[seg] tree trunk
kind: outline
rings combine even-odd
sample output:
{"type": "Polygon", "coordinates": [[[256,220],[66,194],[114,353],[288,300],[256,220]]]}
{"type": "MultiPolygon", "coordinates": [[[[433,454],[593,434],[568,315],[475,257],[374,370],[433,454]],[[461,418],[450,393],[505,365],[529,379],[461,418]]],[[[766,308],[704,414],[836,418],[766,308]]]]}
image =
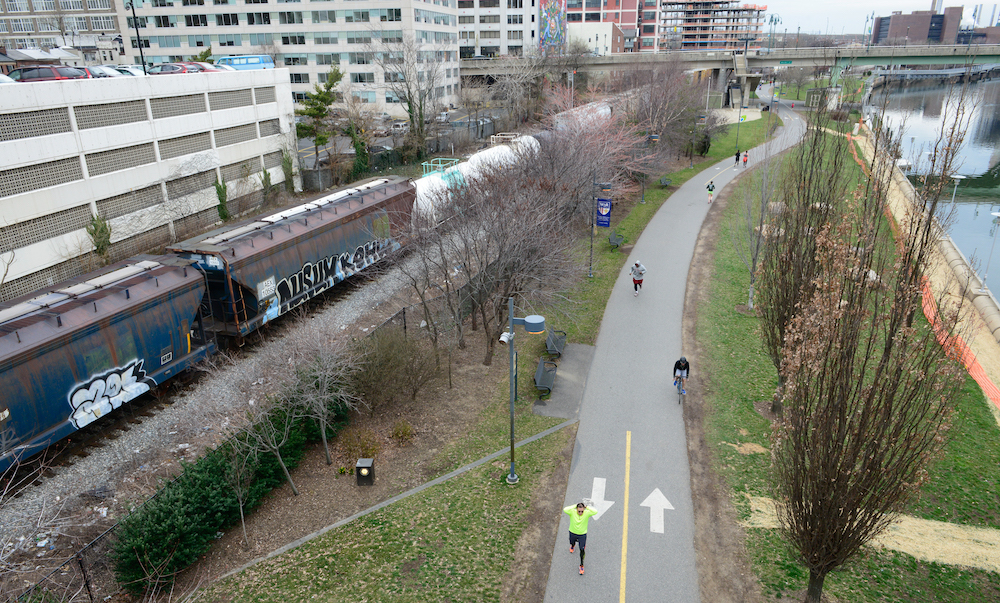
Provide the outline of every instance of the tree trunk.
{"type": "Polygon", "coordinates": [[[249,543],[247,535],[246,526],[245,521],[244,508],[242,500],[239,501],[241,519],[241,523],[244,540],[245,545],[249,550],[249,543]]]}
{"type": "Polygon", "coordinates": [[[293,495],[298,496],[299,494],[296,486],[293,481],[287,468],[279,452],[275,451],[276,457],[289,484],[293,492],[293,495]]]}
{"type": "Polygon", "coordinates": [[[771,413],[779,417],[783,412],[783,397],[784,379],[779,373],[779,384],[772,398],[771,413]]]}
{"type": "Polygon", "coordinates": [[[325,453],[326,459],[326,463],[329,467],[333,463],[331,455],[328,444],[326,430],[326,422],[322,417],[319,421],[320,426],[321,438],[325,453]]]}
{"type": "Polygon", "coordinates": [[[754,287],[752,282],[749,287],[748,300],[748,310],[754,310],[754,287]]]}
{"type": "Polygon", "coordinates": [[[810,575],[808,587],[805,600],[805,603],[820,603],[826,572],[821,573],[816,570],[810,570],[810,575]]]}

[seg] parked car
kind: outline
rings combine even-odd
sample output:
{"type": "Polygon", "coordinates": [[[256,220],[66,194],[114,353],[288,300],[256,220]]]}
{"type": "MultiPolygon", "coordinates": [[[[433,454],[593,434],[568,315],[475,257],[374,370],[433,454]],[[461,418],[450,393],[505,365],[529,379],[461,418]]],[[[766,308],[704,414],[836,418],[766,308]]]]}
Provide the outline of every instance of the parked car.
{"type": "Polygon", "coordinates": [[[226,64],[214,64],[215,67],[220,70],[229,71],[237,71],[239,70],[230,65],[226,64]]]}
{"type": "Polygon", "coordinates": [[[409,132],[409,124],[405,122],[397,122],[393,123],[390,129],[390,133],[394,135],[400,135],[405,134],[409,132]]]}
{"type": "Polygon", "coordinates": [[[225,69],[220,68],[210,63],[204,62],[187,61],[183,61],[178,63],[183,65],[194,66],[198,71],[205,72],[218,72],[225,71],[225,69]]]}
{"type": "Polygon", "coordinates": [[[15,83],[17,82],[8,76],[3,74],[0,74],[0,84],[7,83],[15,83]]]}
{"type": "Polygon", "coordinates": [[[28,66],[13,70],[7,75],[16,81],[25,82],[78,79],[85,79],[90,77],[88,73],[78,68],[60,65],[40,65],[38,66],[28,66]]]}
{"type": "Polygon", "coordinates": [[[113,69],[126,76],[142,76],[146,75],[141,65],[103,65],[101,67],[113,69]]]}
{"type": "Polygon", "coordinates": [[[146,70],[149,75],[177,74],[192,73],[196,73],[202,71],[196,66],[177,63],[165,63],[154,65],[146,70]]]}
{"type": "Polygon", "coordinates": [[[115,69],[101,66],[82,66],[77,68],[86,72],[90,78],[100,78],[123,77],[127,77],[115,69]]]}
{"type": "Polygon", "coordinates": [[[438,123],[448,123],[449,121],[449,113],[447,112],[440,112],[435,119],[438,123]]]}

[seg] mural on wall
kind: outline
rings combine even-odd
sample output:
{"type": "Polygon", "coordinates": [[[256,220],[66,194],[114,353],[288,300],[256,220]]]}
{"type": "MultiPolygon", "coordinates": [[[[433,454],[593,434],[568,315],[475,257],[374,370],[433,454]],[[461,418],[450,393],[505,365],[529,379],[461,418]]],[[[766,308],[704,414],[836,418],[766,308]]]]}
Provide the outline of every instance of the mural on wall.
{"type": "Polygon", "coordinates": [[[541,52],[548,54],[558,53],[563,50],[566,39],[566,0],[543,0],[540,9],[540,32],[539,42],[541,52]]]}
{"type": "Polygon", "coordinates": [[[142,359],[136,359],[121,367],[117,367],[94,377],[88,382],[75,386],[70,392],[68,398],[73,411],[70,417],[73,424],[79,429],[126,403],[149,391],[152,381],[146,378],[142,359]]]}

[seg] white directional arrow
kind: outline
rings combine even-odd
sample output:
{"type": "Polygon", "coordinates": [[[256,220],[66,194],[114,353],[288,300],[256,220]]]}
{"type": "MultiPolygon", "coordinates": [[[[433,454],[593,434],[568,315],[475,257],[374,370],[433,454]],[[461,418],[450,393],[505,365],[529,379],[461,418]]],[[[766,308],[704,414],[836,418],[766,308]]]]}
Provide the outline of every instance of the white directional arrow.
{"type": "Polygon", "coordinates": [[[664,533],[664,511],[675,509],[657,487],[639,506],[650,507],[650,530],[654,533],[664,533]]]}
{"type": "Polygon", "coordinates": [[[611,508],[614,502],[605,500],[606,478],[594,477],[593,484],[591,502],[592,506],[597,510],[597,514],[593,518],[598,521],[604,512],[611,508]]]}

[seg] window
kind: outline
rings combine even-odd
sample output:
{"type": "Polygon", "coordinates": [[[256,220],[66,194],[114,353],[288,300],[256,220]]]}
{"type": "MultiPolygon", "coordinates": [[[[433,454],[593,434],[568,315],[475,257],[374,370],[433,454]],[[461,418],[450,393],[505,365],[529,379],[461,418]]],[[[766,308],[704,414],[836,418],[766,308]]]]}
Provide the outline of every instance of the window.
{"type": "Polygon", "coordinates": [[[350,73],[351,79],[349,80],[353,83],[364,84],[375,83],[375,73],[350,73]]]}
{"type": "Polygon", "coordinates": [[[303,92],[292,92],[293,100],[294,101],[298,102],[307,100],[307,94],[309,93],[303,92]]]}
{"type": "Polygon", "coordinates": [[[134,28],[137,26],[140,28],[146,28],[147,24],[147,17],[137,17],[134,21],[132,17],[127,17],[127,24],[129,28],[134,28]]]}
{"type": "Polygon", "coordinates": [[[309,84],[309,74],[305,73],[290,73],[290,82],[294,84],[309,84]]]}
{"type": "Polygon", "coordinates": [[[397,103],[401,102],[397,96],[393,93],[388,90],[385,94],[385,102],[388,104],[397,103]]]}
{"type": "Polygon", "coordinates": [[[32,5],[36,12],[51,11],[55,10],[55,0],[33,0],[32,5]]]}
{"type": "Polygon", "coordinates": [[[600,8],[601,0],[585,0],[585,7],[588,8],[600,8]]]}
{"type": "Polygon", "coordinates": [[[484,31],[480,33],[480,39],[496,39],[500,38],[500,31],[484,31]]]}
{"type": "MultiPolygon", "coordinates": [[[[326,83],[329,79],[330,74],[328,72],[324,73],[317,74],[317,81],[320,83],[326,83]]],[[[341,93],[335,93],[335,97],[338,103],[341,101],[341,93]]]]}
{"type": "Polygon", "coordinates": [[[314,33],[314,44],[337,44],[339,41],[338,34],[334,33],[314,33]]]}
{"type": "Polygon", "coordinates": [[[523,24],[523,15],[518,15],[508,15],[507,20],[507,24],[523,24]]]}
{"type": "Polygon", "coordinates": [[[405,77],[403,73],[399,72],[384,72],[384,79],[385,83],[400,83],[405,81],[405,77]]]}
{"type": "Polygon", "coordinates": [[[311,19],[312,23],[318,23],[325,22],[336,23],[336,11],[330,10],[328,11],[312,11],[312,17],[311,19]]]}
{"type": "Polygon", "coordinates": [[[231,4],[229,3],[235,4],[235,0],[229,1],[231,0],[213,0],[213,4],[216,5],[226,5],[231,4]]]}
{"type": "Polygon", "coordinates": [[[316,65],[332,65],[339,64],[339,54],[327,53],[323,54],[316,54],[316,65]]]}
{"type": "Polygon", "coordinates": [[[507,40],[523,40],[523,31],[519,30],[509,30],[507,33],[507,40]]]}
{"type": "Polygon", "coordinates": [[[172,48],[181,46],[180,40],[180,36],[157,36],[152,38],[159,47],[164,48],[172,48]]]}
{"type": "Polygon", "coordinates": [[[303,23],[302,12],[279,12],[279,22],[282,24],[299,24],[303,23]]]}
{"type": "Polygon", "coordinates": [[[241,34],[218,34],[218,41],[221,46],[241,46],[241,41],[242,37],[241,34]]]}
{"type": "Polygon", "coordinates": [[[356,11],[347,10],[343,11],[338,11],[344,22],[349,23],[369,23],[370,11],[366,10],[358,10],[356,11]]]}
{"type": "Polygon", "coordinates": [[[567,22],[582,22],[583,14],[578,12],[576,13],[567,13],[567,22]]]}
{"type": "Polygon", "coordinates": [[[641,46],[644,47],[653,47],[654,43],[654,39],[652,38],[642,38],[641,41],[641,46]]]}
{"type": "Polygon", "coordinates": [[[508,46],[508,54],[512,56],[522,56],[523,52],[523,46],[508,46]]]}
{"type": "Polygon", "coordinates": [[[523,0],[507,0],[507,9],[519,9],[523,8],[523,0]]]}
{"type": "Polygon", "coordinates": [[[471,9],[475,8],[474,4],[474,0],[458,0],[458,9],[471,9]]]}
{"type": "Polygon", "coordinates": [[[245,4],[267,4],[269,0],[245,0],[245,4]]]}
{"type": "Polygon", "coordinates": [[[216,22],[216,26],[239,26],[239,21],[238,14],[215,14],[216,22]]]}
{"type": "Polygon", "coordinates": [[[500,15],[480,15],[480,23],[500,23],[500,15]]]}
{"type": "Polygon", "coordinates": [[[189,6],[204,5],[204,0],[182,0],[182,5],[185,6],[189,6]]]}
{"type": "Polygon", "coordinates": [[[346,32],[348,44],[370,44],[372,39],[370,31],[351,31],[350,32],[346,32]]]}
{"type": "Polygon", "coordinates": [[[479,8],[499,8],[499,0],[479,0],[479,8]]]}
{"type": "Polygon", "coordinates": [[[306,55],[283,55],[283,62],[285,66],[291,66],[304,65],[308,64],[308,61],[306,55]]]}
{"type": "Polygon", "coordinates": [[[585,16],[585,21],[591,22],[594,21],[600,21],[601,19],[601,14],[599,13],[586,13],[585,16]]]}
{"type": "Polygon", "coordinates": [[[171,16],[154,16],[154,25],[157,27],[164,27],[166,28],[175,27],[176,24],[175,17],[171,16]]]}
{"type": "Polygon", "coordinates": [[[281,40],[283,45],[305,45],[305,34],[281,34],[281,40]]]}
{"type": "Polygon", "coordinates": [[[247,35],[250,46],[267,46],[273,44],[273,35],[270,33],[266,33],[258,34],[252,33],[247,35]]]}
{"type": "Polygon", "coordinates": [[[403,37],[402,30],[384,30],[386,31],[377,32],[384,43],[403,43],[403,37]]]}
{"type": "Polygon", "coordinates": [[[270,24],[270,13],[247,13],[247,25],[261,25],[270,24]]]}
{"type": "Polygon", "coordinates": [[[173,7],[173,0],[152,0],[152,7],[173,7]]]}
{"type": "Polygon", "coordinates": [[[39,32],[50,32],[59,31],[58,23],[55,19],[45,18],[41,18],[36,21],[37,28],[39,32]]]}
{"type": "Polygon", "coordinates": [[[459,40],[476,40],[476,33],[473,31],[463,31],[459,33],[459,40]]]}
{"type": "Polygon", "coordinates": [[[189,27],[202,27],[207,26],[207,15],[185,15],[185,25],[189,27]]]}
{"type": "Polygon", "coordinates": [[[384,22],[396,22],[401,21],[401,9],[385,9],[381,11],[380,20],[384,22]]]}
{"type": "MultiPolygon", "coordinates": [[[[142,38],[142,48],[149,48],[150,46],[148,38],[142,38]]],[[[131,38],[131,45],[133,49],[138,48],[137,42],[135,38],[131,38]]],[[[152,58],[149,59],[152,61],[152,58]]]]}
{"type": "Polygon", "coordinates": [[[653,11],[646,11],[644,12],[643,13],[643,21],[655,21],[656,17],[656,13],[653,11]]]}
{"type": "Polygon", "coordinates": [[[458,20],[459,24],[468,24],[475,23],[475,15],[470,15],[468,16],[459,16],[458,20]]]}
{"type": "Polygon", "coordinates": [[[642,27],[642,33],[645,34],[651,34],[655,33],[655,24],[644,24],[642,27]]]}
{"type": "Polygon", "coordinates": [[[362,103],[376,103],[376,93],[373,91],[353,91],[352,96],[362,103]]]}
{"type": "Polygon", "coordinates": [[[202,47],[211,46],[211,35],[188,35],[188,46],[193,47],[202,47]]]}
{"type": "Polygon", "coordinates": [[[111,8],[110,0],[87,0],[87,5],[89,10],[110,10],[111,8]]]}
{"type": "Polygon", "coordinates": [[[365,53],[362,52],[358,53],[348,53],[348,60],[349,64],[369,64],[373,61],[370,53],[365,53]]]}
{"type": "Polygon", "coordinates": [[[567,0],[567,9],[582,9],[582,0],[567,0]]]}
{"type": "Polygon", "coordinates": [[[86,31],[88,29],[86,17],[64,17],[64,26],[67,31],[74,32],[86,31]]]}
{"type": "Polygon", "coordinates": [[[112,31],[116,29],[113,16],[93,16],[90,17],[92,29],[98,31],[112,31]]]}

